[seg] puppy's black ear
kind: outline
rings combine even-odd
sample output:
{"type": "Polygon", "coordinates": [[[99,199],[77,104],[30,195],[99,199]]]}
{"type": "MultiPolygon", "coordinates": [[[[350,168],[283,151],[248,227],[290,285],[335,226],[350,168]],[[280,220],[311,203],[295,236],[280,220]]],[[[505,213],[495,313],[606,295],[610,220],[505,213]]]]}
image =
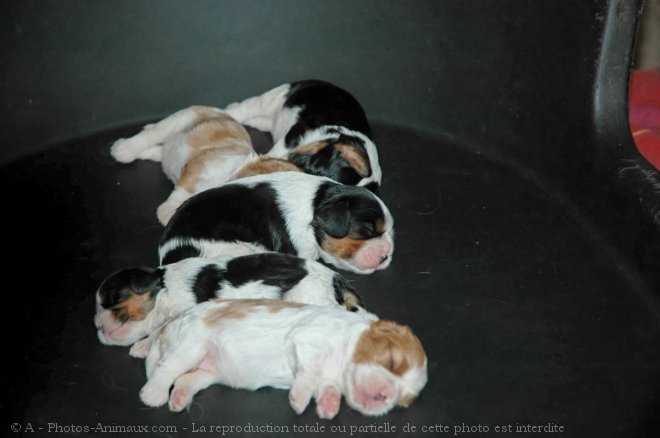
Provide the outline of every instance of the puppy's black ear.
{"type": "Polygon", "coordinates": [[[316,222],[325,233],[336,238],[342,238],[349,234],[350,226],[350,220],[349,199],[338,199],[325,205],[317,210],[315,217],[316,222]]]}
{"type": "Polygon", "coordinates": [[[162,269],[144,268],[129,268],[114,273],[107,277],[100,286],[99,291],[102,306],[108,308],[113,306],[129,298],[132,294],[136,294],[140,295],[148,293],[155,294],[163,287],[163,276],[164,272],[162,269]]]}
{"type": "Polygon", "coordinates": [[[141,268],[136,268],[125,270],[129,272],[131,289],[138,294],[155,293],[163,287],[163,277],[164,271],[161,269],[156,269],[143,267],[141,268]]]}

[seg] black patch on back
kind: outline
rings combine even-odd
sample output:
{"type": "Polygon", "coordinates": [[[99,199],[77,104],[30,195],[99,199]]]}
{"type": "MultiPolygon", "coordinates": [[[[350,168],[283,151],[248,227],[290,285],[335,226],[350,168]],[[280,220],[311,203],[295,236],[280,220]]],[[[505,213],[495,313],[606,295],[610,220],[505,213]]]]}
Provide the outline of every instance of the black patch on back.
{"type": "Polygon", "coordinates": [[[165,265],[177,262],[184,259],[189,258],[198,257],[201,255],[201,251],[197,248],[190,245],[185,245],[173,249],[166,253],[161,261],[161,265],[165,265]]]}
{"type": "MultiPolygon", "coordinates": [[[[205,191],[194,196],[180,206],[166,227],[160,242],[161,246],[172,238],[191,238],[229,242],[239,241],[261,245],[271,251],[290,254],[298,254],[290,240],[282,214],[276,202],[277,193],[269,183],[264,182],[256,185],[252,188],[237,184],[231,184],[205,191]]],[[[165,255],[164,260],[172,259],[169,253],[165,255]]]]}
{"type": "Polygon", "coordinates": [[[323,238],[327,235],[337,238],[345,237],[349,235],[354,238],[364,240],[376,237],[382,234],[377,231],[376,222],[380,220],[385,221],[385,216],[383,210],[373,194],[364,187],[350,186],[326,182],[319,186],[313,203],[314,217],[312,224],[317,242],[321,245],[323,238]]]}
{"type": "Polygon", "coordinates": [[[164,286],[163,279],[164,273],[164,269],[140,268],[129,268],[114,273],[107,277],[102,283],[99,289],[100,302],[101,306],[107,309],[113,307],[127,299],[133,294],[142,294],[149,293],[153,295],[157,294],[164,286]]]}
{"type": "MultiPolygon", "coordinates": [[[[357,306],[364,308],[364,305],[361,297],[355,290],[348,282],[345,278],[338,274],[336,274],[333,279],[333,284],[335,299],[339,305],[344,306],[346,301],[345,296],[346,293],[351,293],[355,298],[357,306]]],[[[353,305],[349,310],[355,312],[359,310],[359,308],[353,305]]]]}
{"type": "Polygon", "coordinates": [[[291,255],[272,253],[260,253],[235,258],[228,262],[224,277],[229,283],[235,287],[239,287],[249,282],[261,280],[265,285],[275,286],[280,288],[280,293],[285,293],[297,285],[308,273],[304,266],[305,260],[291,255]]]}
{"type": "Polygon", "coordinates": [[[371,130],[364,111],[357,99],[348,92],[332,84],[317,80],[307,80],[292,83],[283,108],[302,107],[298,115],[298,121],[285,136],[285,145],[289,148],[298,146],[297,142],[305,132],[327,125],[338,125],[361,133],[373,140],[371,130]]]}
{"type": "Polygon", "coordinates": [[[192,290],[195,296],[197,304],[217,297],[217,293],[220,289],[220,283],[223,279],[224,271],[219,268],[216,265],[210,264],[201,269],[196,276],[193,285],[192,290]]]}

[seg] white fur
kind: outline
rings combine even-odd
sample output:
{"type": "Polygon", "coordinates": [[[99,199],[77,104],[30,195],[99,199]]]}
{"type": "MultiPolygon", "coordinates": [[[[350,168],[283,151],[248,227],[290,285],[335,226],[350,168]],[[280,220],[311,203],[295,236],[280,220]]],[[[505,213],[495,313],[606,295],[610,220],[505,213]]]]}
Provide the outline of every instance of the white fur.
{"type": "Polygon", "coordinates": [[[162,263],[164,256],[170,251],[179,247],[187,246],[191,246],[200,250],[199,257],[206,258],[211,258],[223,256],[231,256],[235,257],[250,254],[268,252],[266,248],[260,245],[244,242],[236,241],[232,242],[216,241],[188,238],[173,238],[161,245],[158,250],[159,260],[162,263]]]}
{"type": "Polygon", "coordinates": [[[268,301],[252,303],[247,306],[239,301],[214,300],[194,307],[181,315],[152,336],[139,347],[141,351],[147,350],[147,382],[140,392],[141,399],[147,406],[160,406],[168,402],[171,410],[178,411],[188,405],[197,391],[217,382],[233,387],[253,390],[266,386],[289,389],[289,401],[296,413],[302,413],[312,398],[316,399],[318,416],[331,419],[338,413],[341,394],[345,395],[350,406],[367,415],[380,415],[390,410],[405,396],[416,396],[427,382],[426,364],[411,367],[404,375],[398,376],[378,365],[353,362],[353,353],[360,337],[373,321],[368,316],[326,307],[304,306],[270,309],[268,301]],[[360,400],[360,390],[366,385],[387,387],[386,398],[371,407],[360,400]],[[238,313],[233,315],[218,313],[241,305],[238,313]],[[168,389],[174,384],[171,397],[168,389]]]}
{"type": "MultiPolygon", "coordinates": [[[[96,294],[96,314],[94,319],[100,341],[107,345],[130,345],[150,334],[164,323],[197,304],[192,288],[196,277],[202,268],[212,265],[223,271],[234,257],[217,257],[215,258],[188,258],[178,262],[164,266],[164,287],[155,295],[155,304],[144,320],[126,322],[122,325],[109,309],[104,309],[100,304],[100,295],[96,294]],[[121,336],[111,336],[108,328],[119,329],[121,336]]],[[[292,288],[281,295],[278,287],[264,284],[260,281],[249,282],[238,287],[233,286],[227,282],[223,282],[216,291],[216,297],[226,299],[281,299],[287,301],[343,308],[336,300],[333,280],[337,274],[330,269],[315,261],[305,259],[304,266],[308,274],[292,288]]],[[[361,307],[358,312],[368,314],[361,307]]],[[[374,315],[368,313],[370,319],[376,319],[374,315]]]]}

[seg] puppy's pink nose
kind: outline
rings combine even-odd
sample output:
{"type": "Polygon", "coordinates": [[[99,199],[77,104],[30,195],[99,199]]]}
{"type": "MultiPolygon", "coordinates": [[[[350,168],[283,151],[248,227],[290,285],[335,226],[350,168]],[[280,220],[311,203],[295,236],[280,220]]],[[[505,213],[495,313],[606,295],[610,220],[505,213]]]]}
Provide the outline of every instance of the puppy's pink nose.
{"type": "Polygon", "coordinates": [[[380,264],[381,264],[388,260],[389,256],[390,255],[386,254],[380,257],[380,264]]]}
{"type": "Polygon", "coordinates": [[[97,326],[97,329],[100,333],[105,334],[105,330],[103,326],[102,325],[98,325],[100,326],[97,326]]]}

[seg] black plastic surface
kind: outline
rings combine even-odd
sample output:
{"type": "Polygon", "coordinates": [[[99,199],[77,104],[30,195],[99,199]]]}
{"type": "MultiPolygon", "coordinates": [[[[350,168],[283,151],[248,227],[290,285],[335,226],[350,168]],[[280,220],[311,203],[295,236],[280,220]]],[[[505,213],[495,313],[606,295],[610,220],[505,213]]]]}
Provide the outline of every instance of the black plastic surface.
{"type": "MultiPolygon", "coordinates": [[[[310,425],[351,426],[388,423],[399,430],[370,436],[427,436],[420,428],[430,425],[469,426],[494,426],[555,423],[570,437],[654,437],[658,429],[660,350],[660,238],[658,230],[657,174],[635,152],[624,117],[630,52],[639,3],[624,1],[454,1],[266,2],[10,2],[2,4],[0,51],[3,55],[0,139],[0,183],[3,188],[5,357],[9,365],[1,407],[9,418],[0,427],[11,437],[10,424],[31,425],[44,437],[51,422],[59,426],[134,425],[177,426],[162,436],[189,436],[194,425],[310,425]],[[373,312],[412,325],[429,354],[429,383],[417,403],[379,418],[366,418],[344,406],[334,422],[320,422],[310,408],[300,418],[289,408],[285,391],[266,389],[254,393],[215,386],[201,393],[188,414],[142,407],[137,394],[145,379],[142,361],[128,357],[127,349],[102,346],[95,337],[93,292],[105,275],[125,266],[156,264],[156,246],[162,229],[155,218],[155,210],[172,188],[155,163],[117,164],[107,154],[112,140],[135,133],[138,125],[192,103],[223,104],[263,91],[279,83],[311,77],[330,80],[352,91],[361,101],[374,124],[384,175],[381,194],[396,219],[396,248],[391,268],[369,276],[348,275],[373,312]],[[406,424],[417,427],[417,433],[402,432],[406,424]]],[[[75,431],[61,436],[113,436],[75,431]]],[[[269,139],[256,133],[262,149],[269,139]]]]}

